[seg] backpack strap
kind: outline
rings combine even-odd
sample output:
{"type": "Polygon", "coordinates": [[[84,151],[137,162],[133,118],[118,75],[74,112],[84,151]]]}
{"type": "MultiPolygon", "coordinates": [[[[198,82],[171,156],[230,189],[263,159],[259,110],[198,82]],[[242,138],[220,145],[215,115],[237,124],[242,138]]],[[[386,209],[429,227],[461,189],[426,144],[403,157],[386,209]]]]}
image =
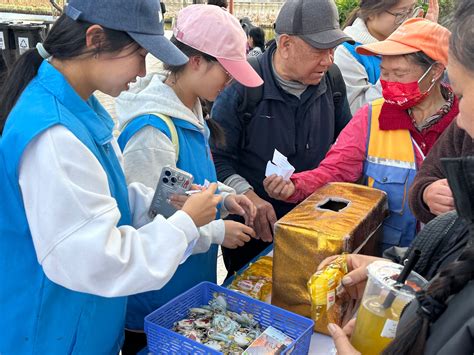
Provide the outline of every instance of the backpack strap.
{"type": "MultiPolygon", "coordinates": [[[[244,118],[244,123],[248,123],[252,117],[255,110],[258,105],[262,99],[263,95],[263,85],[251,88],[247,87],[243,87],[242,101],[238,107],[238,112],[240,116],[244,118]]],[[[262,78],[262,70],[261,65],[259,59],[260,55],[255,57],[248,57],[248,62],[257,73],[262,78]]]]}
{"type": "Polygon", "coordinates": [[[167,136],[171,140],[175,150],[176,154],[176,162],[178,161],[179,155],[179,140],[176,128],[172,119],[168,116],[163,114],[154,113],[141,116],[135,117],[128,122],[121,130],[120,136],[118,138],[118,142],[120,147],[123,152],[126,145],[130,138],[139,130],[145,126],[149,125],[159,130],[167,136]],[[164,126],[160,124],[162,122],[164,126]]]}
{"type": "Polygon", "coordinates": [[[335,108],[339,107],[339,103],[343,98],[343,96],[346,91],[346,86],[339,68],[336,64],[333,64],[328,70],[326,74],[327,76],[329,86],[332,88],[333,102],[335,108]]]}
{"type": "Polygon", "coordinates": [[[459,233],[460,229],[464,229],[467,225],[463,219],[459,218],[456,211],[452,211],[437,217],[423,227],[411,244],[404,257],[405,260],[415,248],[421,250],[421,256],[414,268],[420,275],[425,276],[433,262],[434,256],[440,253],[445,245],[453,235],[459,233]]]}
{"type": "MultiPolygon", "coordinates": [[[[260,86],[252,88],[247,87],[243,87],[242,100],[237,109],[238,114],[241,119],[243,124],[241,144],[243,148],[245,142],[246,128],[253,116],[256,109],[263,97],[264,84],[260,86]]],[[[336,111],[346,92],[346,87],[341,73],[337,65],[333,64],[329,69],[327,73],[327,83],[332,89],[333,101],[336,111]]],[[[248,62],[257,73],[263,78],[262,73],[263,73],[259,58],[263,56],[261,55],[254,57],[248,57],[248,62]]],[[[335,116],[342,114],[335,111],[335,116]]]]}
{"type": "Polygon", "coordinates": [[[170,132],[171,140],[175,150],[176,154],[176,162],[178,161],[179,157],[179,140],[176,128],[174,123],[170,116],[162,114],[156,113],[154,113],[154,115],[161,119],[166,125],[168,128],[170,132]]]}
{"type": "MultiPolygon", "coordinates": [[[[259,86],[251,88],[243,86],[242,96],[242,100],[240,104],[237,109],[238,115],[242,122],[242,131],[240,143],[242,149],[245,147],[246,137],[246,128],[248,124],[249,124],[258,105],[261,101],[263,96],[263,89],[264,85],[259,86]]],[[[261,55],[254,57],[248,57],[248,62],[257,73],[262,78],[262,70],[260,62],[258,58],[262,56],[261,55]]]]}

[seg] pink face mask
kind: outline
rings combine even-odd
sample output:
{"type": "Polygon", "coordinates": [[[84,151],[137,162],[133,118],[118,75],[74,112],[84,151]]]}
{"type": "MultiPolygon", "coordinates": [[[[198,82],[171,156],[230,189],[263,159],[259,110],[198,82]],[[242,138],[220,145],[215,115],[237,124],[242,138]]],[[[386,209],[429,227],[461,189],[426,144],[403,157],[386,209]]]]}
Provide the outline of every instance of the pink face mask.
{"type": "Polygon", "coordinates": [[[435,84],[435,80],[433,80],[431,86],[423,93],[420,91],[419,84],[422,81],[432,68],[433,63],[422,76],[418,81],[409,83],[391,82],[380,79],[382,90],[382,94],[385,100],[385,102],[390,104],[395,105],[405,110],[417,105],[424,100],[431,90],[435,84]]]}

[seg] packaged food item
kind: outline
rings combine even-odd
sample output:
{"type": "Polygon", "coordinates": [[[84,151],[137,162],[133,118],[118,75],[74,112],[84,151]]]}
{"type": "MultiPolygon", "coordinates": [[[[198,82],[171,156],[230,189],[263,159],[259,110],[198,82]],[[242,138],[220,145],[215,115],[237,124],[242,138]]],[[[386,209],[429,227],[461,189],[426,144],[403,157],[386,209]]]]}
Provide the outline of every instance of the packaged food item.
{"type": "Polygon", "coordinates": [[[268,256],[263,256],[254,263],[250,264],[248,268],[240,275],[236,275],[234,280],[228,288],[245,294],[253,298],[265,301],[269,298],[272,290],[272,274],[273,258],[268,256]]]}
{"type": "Polygon", "coordinates": [[[258,323],[251,314],[244,312],[237,313],[229,310],[226,298],[221,294],[215,293],[207,305],[203,305],[199,307],[190,308],[186,318],[174,323],[172,330],[192,340],[205,345],[224,354],[242,354],[253,341],[259,337],[262,331],[258,323]]]}
{"type": "Polygon", "coordinates": [[[244,352],[243,355],[261,355],[263,354],[268,355],[275,354],[279,354],[285,350],[293,341],[293,340],[285,334],[274,327],[270,326],[257,338],[253,342],[244,352]]]}
{"type": "Polygon", "coordinates": [[[311,317],[315,322],[315,329],[319,332],[328,334],[327,325],[330,323],[341,325],[344,312],[347,306],[345,305],[343,300],[338,297],[338,293],[342,287],[342,279],[348,271],[346,256],[342,254],[320,271],[317,271],[308,281],[307,286],[311,301],[311,317]]]}

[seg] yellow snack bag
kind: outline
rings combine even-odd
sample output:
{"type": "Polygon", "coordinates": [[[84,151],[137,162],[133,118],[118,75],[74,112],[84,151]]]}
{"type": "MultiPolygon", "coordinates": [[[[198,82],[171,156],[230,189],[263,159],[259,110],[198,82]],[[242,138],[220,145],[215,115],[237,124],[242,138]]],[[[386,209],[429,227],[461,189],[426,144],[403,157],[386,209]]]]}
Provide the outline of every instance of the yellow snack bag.
{"type": "Polygon", "coordinates": [[[272,257],[264,256],[259,259],[248,267],[241,275],[236,275],[236,276],[229,288],[230,289],[243,293],[253,298],[265,301],[271,293],[272,287],[272,269],[273,261],[272,257]]]}
{"type": "Polygon", "coordinates": [[[329,334],[327,328],[328,323],[333,323],[341,325],[342,321],[343,313],[345,306],[342,301],[337,296],[338,289],[341,285],[342,278],[348,271],[346,257],[345,255],[341,255],[323,269],[312,275],[307,284],[309,294],[311,301],[311,316],[315,323],[315,330],[321,333],[329,334]]]}

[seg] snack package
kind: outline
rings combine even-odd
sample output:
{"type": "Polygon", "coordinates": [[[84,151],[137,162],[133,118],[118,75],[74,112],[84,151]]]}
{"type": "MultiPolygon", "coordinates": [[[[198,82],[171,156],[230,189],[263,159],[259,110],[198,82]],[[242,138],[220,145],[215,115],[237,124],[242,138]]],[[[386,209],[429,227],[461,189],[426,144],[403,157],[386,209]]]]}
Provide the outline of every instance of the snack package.
{"type": "Polygon", "coordinates": [[[311,303],[311,317],[315,322],[315,330],[322,333],[329,334],[326,326],[330,323],[341,325],[344,312],[346,306],[342,300],[337,296],[342,286],[341,282],[344,275],[348,272],[346,256],[342,254],[323,269],[314,273],[307,283],[308,291],[310,295],[311,303]]]}
{"type": "Polygon", "coordinates": [[[232,283],[228,288],[245,294],[253,298],[265,301],[270,296],[272,289],[272,275],[273,257],[265,256],[259,259],[248,267],[242,274],[236,276],[232,283]]]}
{"type": "Polygon", "coordinates": [[[266,355],[279,354],[283,352],[294,340],[288,336],[274,327],[270,326],[257,338],[254,341],[243,353],[243,355],[266,355]]]}

